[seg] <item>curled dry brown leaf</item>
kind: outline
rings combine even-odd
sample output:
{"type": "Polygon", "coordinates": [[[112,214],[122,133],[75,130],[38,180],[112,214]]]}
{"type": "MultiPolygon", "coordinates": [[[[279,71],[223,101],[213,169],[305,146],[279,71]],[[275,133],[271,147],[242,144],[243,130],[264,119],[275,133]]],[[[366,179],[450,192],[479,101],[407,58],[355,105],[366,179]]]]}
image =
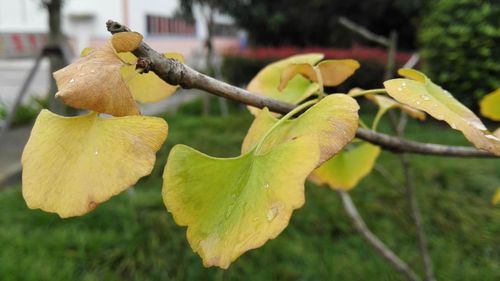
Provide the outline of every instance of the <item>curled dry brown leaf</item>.
{"type": "Polygon", "coordinates": [[[63,102],[70,106],[81,109],[87,109],[101,113],[106,113],[115,116],[140,115],[139,109],[126,83],[123,79],[120,70],[125,64],[120,58],[113,46],[118,46],[118,50],[128,50],[135,47],[136,48],[140,42],[136,34],[132,33],[115,34],[110,42],[108,42],[105,46],[89,51],[87,55],[53,74],[59,90],[55,96],[62,98],[63,102]],[[130,42],[125,44],[126,36],[130,37],[130,42]]]}

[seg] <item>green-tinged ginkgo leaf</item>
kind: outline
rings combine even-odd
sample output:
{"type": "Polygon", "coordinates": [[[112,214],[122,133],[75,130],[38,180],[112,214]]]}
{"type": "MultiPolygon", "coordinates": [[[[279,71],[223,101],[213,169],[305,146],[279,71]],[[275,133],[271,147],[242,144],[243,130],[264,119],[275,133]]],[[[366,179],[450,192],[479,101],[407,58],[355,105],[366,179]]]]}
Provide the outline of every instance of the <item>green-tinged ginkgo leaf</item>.
{"type": "Polygon", "coordinates": [[[492,204],[496,205],[496,204],[500,203],[500,187],[498,188],[497,189],[492,199],[492,204]]]}
{"type": "Polygon", "coordinates": [[[143,38],[143,37],[140,33],[134,32],[119,32],[121,33],[116,33],[112,35],[111,42],[113,47],[116,51],[117,52],[129,52],[133,51],[139,47],[143,38]]]}
{"type": "Polygon", "coordinates": [[[288,224],[293,210],[302,206],[304,202],[304,180],[317,164],[319,156],[319,151],[312,137],[304,136],[278,145],[266,153],[259,153],[254,149],[236,158],[214,158],[183,145],[176,145],[170,153],[164,174],[163,197],[166,207],[172,214],[177,224],[188,227],[187,238],[193,250],[201,256],[205,266],[217,266],[225,269],[244,252],[262,246],[267,240],[275,238],[288,224]]]}
{"type": "MultiPolygon", "coordinates": [[[[263,144],[262,149],[267,150],[278,144],[303,135],[307,135],[314,136],[316,144],[321,149],[320,164],[330,158],[354,138],[358,123],[358,113],[359,107],[356,101],[352,98],[344,94],[333,94],[327,96],[296,119],[286,121],[274,130],[273,132],[263,144]]],[[[250,128],[242,144],[242,153],[252,150],[262,137],[278,120],[266,108],[259,113],[250,128]]]]}
{"type": "Polygon", "coordinates": [[[406,113],[411,117],[420,120],[425,120],[426,116],[427,115],[423,112],[419,110],[404,104],[402,104],[388,97],[381,95],[366,95],[365,97],[370,100],[372,101],[379,106],[380,110],[384,113],[390,109],[394,108],[398,108],[405,112],[406,113]]]}
{"type": "MultiPolygon", "coordinates": [[[[135,63],[137,59],[133,54],[129,53],[122,54],[120,54],[121,58],[126,60],[128,63],[132,63],[131,65],[127,65],[121,68],[121,74],[132,94],[135,100],[145,103],[157,102],[170,96],[177,90],[178,86],[174,86],[167,83],[156,75],[154,72],[150,71],[146,73],[137,73],[135,63]]],[[[163,55],[167,58],[173,58],[182,62],[183,62],[183,55],[176,53],[166,53],[163,55]]]]}
{"type": "Polygon", "coordinates": [[[309,179],[318,185],[327,185],[333,189],[348,191],[355,187],[359,182],[362,179],[371,172],[379,155],[381,150],[380,147],[366,142],[362,142],[354,148],[348,151],[344,150],[339,153],[329,160],[324,163],[312,173],[309,179]]]}
{"type": "Polygon", "coordinates": [[[137,115],[140,114],[138,107],[134,99],[120,73],[120,70],[124,63],[118,56],[109,41],[105,46],[95,49],[73,63],[53,73],[59,90],[55,96],[62,98],[65,104],[77,108],[90,110],[115,116],[137,115]]]}
{"type": "Polygon", "coordinates": [[[22,155],[22,192],[28,206],[33,209],[39,208],[45,211],[57,213],[62,217],[67,217],[83,215],[93,209],[100,203],[130,187],[141,177],[150,174],[155,161],[155,155],[167,137],[167,124],[162,118],[135,116],[105,118],[99,118],[97,112],[77,117],[64,117],[54,114],[47,110],[43,110],[39,115],[33,128],[31,135],[22,155]]]}
{"type": "MultiPolygon", "coordinates": [[[[293,104],[297,104],[310,96],[319,89],[318,85],[299,75],[290,80],[286,88],[282,91],[278,90],[281,75],[288,65],[305,63],[308,64],[315,64],[323,58],[322,54],[313,53],[313,54],[296,55],[273,63],[267,66],[258,73],[250,82],[247,89],[255,94],[267,96],[276,99],[293,104]]],[[[249,107],[250,112],[255,115],[259,112],[259,108],[249,107]]]]}
{"type": "Polygon", "coordinates": [[[477,147],[500,156],[500,139],[490,133],[476,115],[454,98],[451,94],[435,84],[422,73],[412,69],[400,69],[398,73],[403,76],[412,79],[392,79],[383,83],[389,95],[400,102],[424,111],[439,120],[443,120],[449,124],[452,128],[462,131],[466,138],[477,147]]]}
{"type": "Polygon", "coordinates": [[[493,92],[483,97],[480,102],[480,111],[482,115],[492,120],[499,121],[500,121],[500,88],[493,92]]]}
{"type": "Polygon", "coordinates": [[[335,86],[339,85],[343,82],[348,78],[353,75],[356,70],[361,66],[356,60],[348,59],[342,60],[326,60],[321,62],[316,66],[319,70],[321,74],[324,87],[325,86],[335,86]]]}

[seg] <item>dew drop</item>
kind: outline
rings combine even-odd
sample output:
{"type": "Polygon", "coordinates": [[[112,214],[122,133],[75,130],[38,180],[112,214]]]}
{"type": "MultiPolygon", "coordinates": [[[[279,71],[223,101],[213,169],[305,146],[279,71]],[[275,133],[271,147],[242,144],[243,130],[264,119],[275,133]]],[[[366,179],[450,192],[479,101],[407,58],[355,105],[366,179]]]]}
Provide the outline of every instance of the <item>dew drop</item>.
{"type": "Polygon", "coordinates": [[[424,95],[422,95],[421,98],[425,101],[431,100],[430,99],[428,96],[424,95]]]}
{"type": "Polygon", "coordinates": [[[269,189],[270,187],[270,186],[267,182],[264,186],[265,189],[269,189]]]}
{"type": "Polygon", "coordinates": [[[438,104],[434,103],[433,106],[434,107],[438,107],[438,104]]]}
{"type": "Polygon", "coordinates": [[[444,115],[440,114],[436,116],[438,117],[437,118],[441,120],[444,118],[444,115]]]}
{"type": "Polygon", "coordinates": [[[282,207],[282,205],[278,202],[274,202],[276,203],[273,203],[266,216],[268,221],[272,221],[275,217],[276,218],[280,211],[282,207]]]}
{"type": "Polygon", "coordinates": [[[420,101],[416,101],[416,104],[419,105],[420,105],[420,101]]]}
{"type": "Polygon", "coordinates": [[[277,215],[278,211],[276,210],[278,209],[272,208],[268,211],[267,215],[267,219],[268,221],[272,221],[277,215]]]}
{"type": "Polygon", "coordinates": [[[402,84],[403,87],[407,85],[406,84],[404,81],[402,84]]]}
{"type": "Polygon", "coordinates": [[[97,150],[94,152],[94,155],[98,156],[97,155],[99,154],[97,150]]]}
{"type": "Polygon", "coordinates": [[[457,128],[455,124],[453,123],[450,124],[451,128],[456,129],[457,128]]]}
{"type": "Polygon", "coordinates": [[[495,140],[496,141],[500,141],[500,139],[493,135],[486,134],[485,137],[489,139],[495,140]]]}
{"type": "Polygon", "coordinates": [[[471,125],[477,129],[481,130],[483,131],[488,129],[480,122],[476,121],[472,121],[468,124],[471,125]]]}
{"type": "Polygon", "coordinates": [[[73,83],[75,80],[72,78],[69,82],[69,83],[73,83]]]}
{"type": "Polygon", "coordinates": [[[95,73],[95,70],[91,69],[93,70],[90,70],[91,73],[95,73]]]}
{"type": "Polygon", "coordinates": [[[400,87],[397,88],[398,91],[402,91],[402,88],[400,87]]]}

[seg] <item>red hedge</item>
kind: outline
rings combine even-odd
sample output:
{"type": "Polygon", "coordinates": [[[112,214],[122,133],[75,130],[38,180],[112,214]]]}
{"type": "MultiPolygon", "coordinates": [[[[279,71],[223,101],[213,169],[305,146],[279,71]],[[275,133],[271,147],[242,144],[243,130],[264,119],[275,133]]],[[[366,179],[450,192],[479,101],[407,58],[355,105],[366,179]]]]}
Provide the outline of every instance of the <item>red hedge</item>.
{"type": "MultiPolygon", "coordinates": [[[[345,59],[349,58],[363,60],[375,60],[381,63],[385,63],[387,59],[387,51],[382,48],[377,48],[354,46],[351,48],[332,48],[310,47],[300,48],[288,46],[289,47],[263,47],[239,49],[230,49],[225,51],[223,55],[238,56],[260,59],[279,59],[291,56],[296,54],[316,52],[324,54],[326,58],[333,59],[345,59]]],[[[411,57],[411,53],[405,52],[397,52],[396,57],[396,62],[399,64],[403,64],[411,57]]]]}

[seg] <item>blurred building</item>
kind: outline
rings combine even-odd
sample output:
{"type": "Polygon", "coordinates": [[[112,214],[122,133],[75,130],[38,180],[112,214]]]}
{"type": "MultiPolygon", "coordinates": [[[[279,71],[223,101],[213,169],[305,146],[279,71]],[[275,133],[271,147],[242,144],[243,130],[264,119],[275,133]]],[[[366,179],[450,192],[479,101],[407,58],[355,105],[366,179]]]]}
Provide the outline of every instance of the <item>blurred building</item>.
{"type": "MultiPolygon", "coordinates": [[[[176,51],[188,56],[196,49],[200,47],[207,33],[206,23],[199,9],[195,9],[194,13],[195,23],[190,23],[174,15],[179,4],[176,0],[65,0],[62,9],[62,24],[63,32],[67,36],[75,54],[85,47],[102,45],[109,37],[104,23],[109,19],[119,21],[144,35],[146,41],[154,48],[160,51],[176,51]]],[[[42,4],[42,0],[0,0],[0,58],[33,57],[46,42],[46,36],[48,29],[47,11],[42,4]]],[[[232,19],[223,15],[216,15],[215,42],[215,48],[220,50],[226,48],[238,46],[238,37],[232,19]]]]}

